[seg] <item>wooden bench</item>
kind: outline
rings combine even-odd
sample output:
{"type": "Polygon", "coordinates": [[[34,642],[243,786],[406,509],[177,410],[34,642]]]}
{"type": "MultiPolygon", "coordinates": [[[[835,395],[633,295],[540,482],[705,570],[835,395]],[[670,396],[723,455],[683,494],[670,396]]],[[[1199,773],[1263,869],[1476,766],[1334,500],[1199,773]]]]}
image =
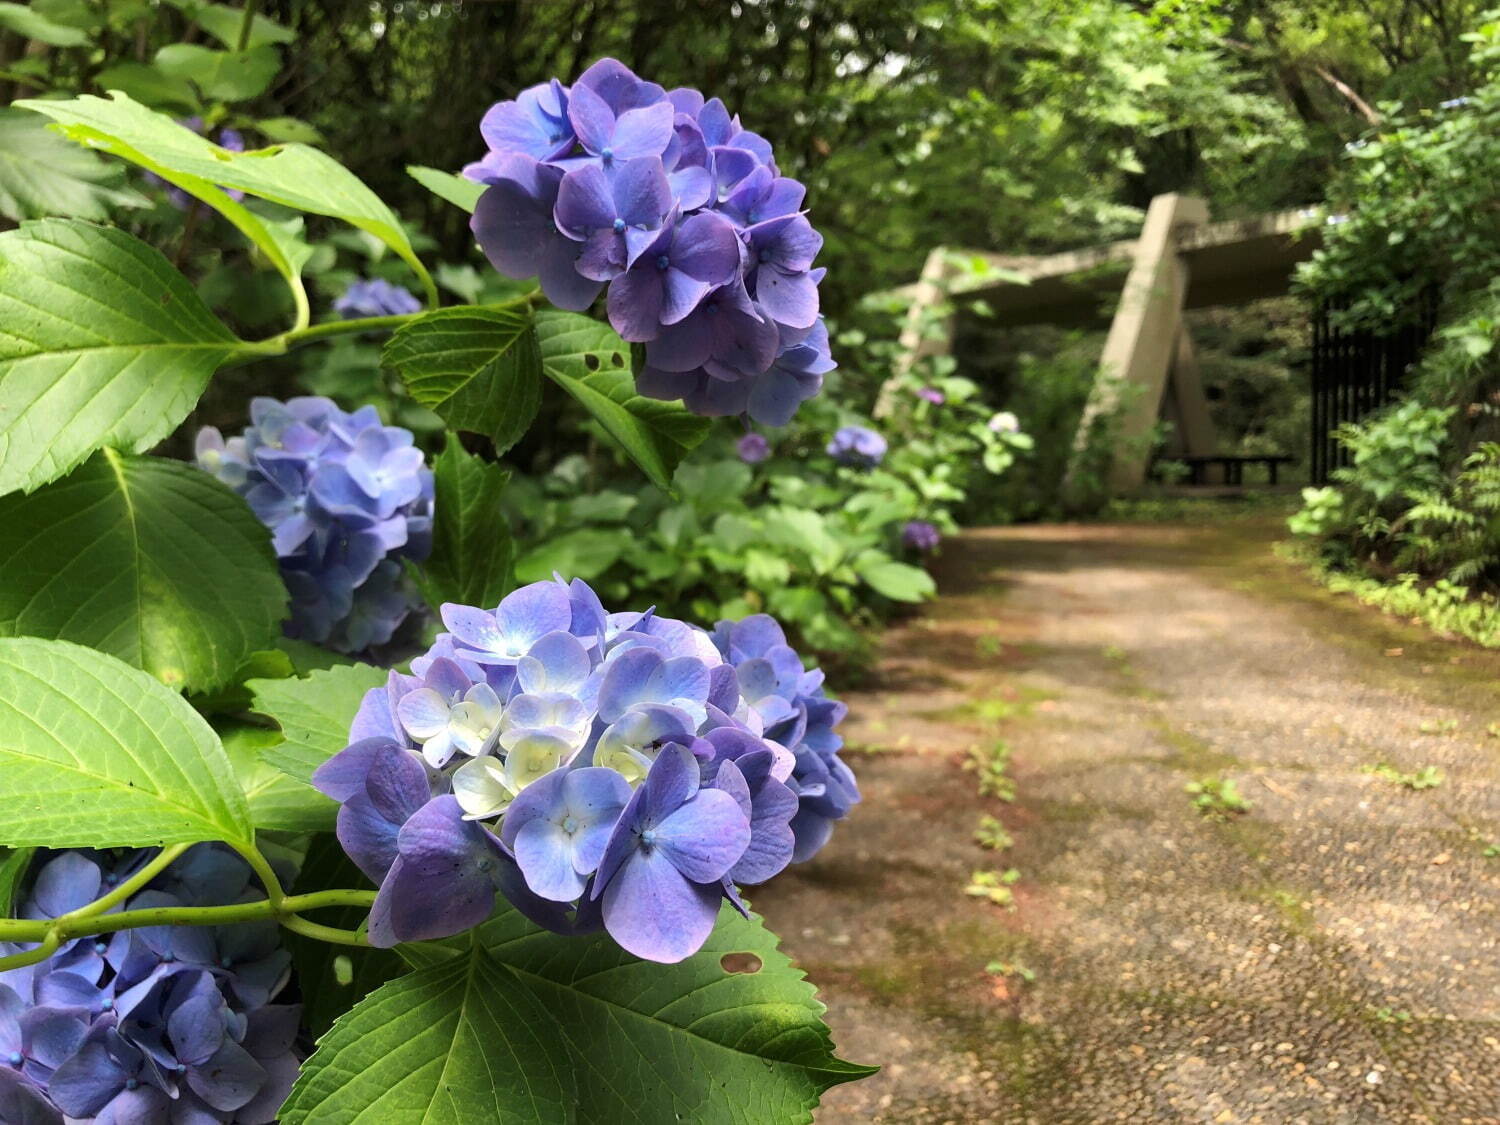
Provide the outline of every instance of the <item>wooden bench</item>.
{"type": "Polygon", "coordinates": [[[1222,469],[1224,485],[1243,485],[1243,468],[1247,464],[1265,465],[1268,473],[1269,484],[1273,486],[1279,483],[1279,466],[1293,462],[1295,458],[1285,455],[1212,455],[1208,456],[1186,456],[1173,458],[1189,466],[1189,485],[1198,486],[1207,484],[1207,468],[1216,465],[1222,469]]]}

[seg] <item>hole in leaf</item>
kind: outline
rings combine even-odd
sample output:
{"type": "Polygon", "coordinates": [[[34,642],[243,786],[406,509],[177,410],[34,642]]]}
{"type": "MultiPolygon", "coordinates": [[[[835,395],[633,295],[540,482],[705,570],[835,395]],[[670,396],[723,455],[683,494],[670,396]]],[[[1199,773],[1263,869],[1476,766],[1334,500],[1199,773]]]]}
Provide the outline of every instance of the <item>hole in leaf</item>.
{"type": "Polygon", "coordinates": [[[625,367],[625,359],[622,353],[618,352],[612,353],[612,361],[614,367],[621,368],[625,367]]]}
{"type": "Polygon", "coordinates": [[[593,353],[586,353],[584,357],[584,365],[591,371],[597,371],[601,365],[598,355],[593,353]]]}
{"type": "Polygon", "coordinates": [[[762,967],[762,961],[756,954],[746,952],[726,953],[721,958],[721,967],[728,973],[756,974],[762,967]]]}

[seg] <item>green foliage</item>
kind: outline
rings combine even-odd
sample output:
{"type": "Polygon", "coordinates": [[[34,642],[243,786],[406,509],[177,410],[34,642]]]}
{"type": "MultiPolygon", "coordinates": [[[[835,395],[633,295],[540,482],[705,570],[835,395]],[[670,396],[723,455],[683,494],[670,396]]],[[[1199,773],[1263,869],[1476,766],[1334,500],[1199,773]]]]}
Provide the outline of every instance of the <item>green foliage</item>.
{"type": "Polygon", "coordinates": [[[578,1092],[576,1077],[559,1045],[553,1016],[513,970],[483,950],[478,949],[413,972],[382,985],[336,1021],[305,1065],[279,1119],[289,1125],[321,1121],[352,1121],[368,1115],[374,1119],[456,1125],[478,1119],[516,1125],[574,1121],[578,1092]]]}
{"type": "Polygon", "coordinates": [[[1445,778],[1442,769],[1432,765],[1423,766],[1413,771],[1403,771],[1387,763],[1383,762],[1363,768],[1365,772],[1414,791],[1436,788],[1442,784],[1445,778]]]}
{"type": "Polygon", "coordinates": [[[160,253],[123,232],[75,221],[41,220],[0,235],[0,494],[18,489],[29,490],[65,474],[103,445],[140,453],[163,438],[184,419],[218,365],[245,348],[213,315],[160,253]]]}
{"type": "Polygon", "coordinates": [[[307,785],[293,778],[265,761],[262,754],[283,741],[282,732],[244,723],[228,722],[218,729],[224,751],[230,762],[236,780],[244,793],[251,820],[256,829],[301,833],[333,830],[338,805],[307,785]]]}
{"type": "Polygon", "coordinates": [[[412,568],[428,602],[435,607],[447,602],[478,606],[494,606],[514,587],[514,546],[502,502],[511,475],[499,466],[466,453],[456,437],[450,433],[444,450],[434,463],[435,517],[432,552],[420,568],[412,568]]]}
{"type": "Polygon", "coordinates": [[[16,221],[54,215],[97,221],[108,219],[111,207],[138,207],[147,202],[140,195],[120,188],[121,171],[102,162],[98,157],[54,135],[36,114],[0,107],[0,215],[16,221]]]}
{"type": "Polygon", "coordinates": [[[686,453],[704,440],[710,428],[710,422],[687,411],[679,404],[648,399],[635,393],[630,348],[609,326],[576,313],[549,310],[536,315],[535,326],[544,373],[589,412],[607,434],[660,489],[669,490],[671,475],[686,453]]]}
{"type": "Polygon", "coordinates": [[[460,429],[489,437],[498,456],[522,437],[535,418],[541,395],[541,358],[530,312],[524,306],[439,309],[400,326],[383,349],[382,362],[399,371],[413,400],[435,411],[451,429],[460,429]]]}
{"type": "Polygon", "coordinates": [[[964,768],[975,772],[978,776],[979,793],[983,796],[994,797],[1004,801],[1013,801],[1016,794],[1015,780],[1008,773],[1012,749],[1008,742],[998,738],[986,745],[972,748],[964,764],[964,768]]]}
{"type": "Polygon", "coordinates": [[[1228,819],[1233,816],[1247,814],[1253,807],[1252,802],[1243,795],[1233,778],[1208,778],[1188,783],[1184,788],[1186,792],[1193,797],[1193,804],[1203,816],[1219,819],[1228,819]]]}
{"type": "Polygon", "coordinates": [[[134,162],[218,210],[264,252],[300,297],[299,273],[306,260],[306,247],[289,240],[285,230],[259,216],[220,189],[231,188],[296,210],[338,218],[372,235],[408,263],[435,298],[435,290],[402,225],[390,209],[347,169],[324,153],[304,145],[290,144],[242,153],[228,151],[118,93],[110,100],[87,96],[69,101],[30,100],[16,103],[53,118],[68,138],[134,162]]]}
{"type": "Polygon", "coordinates": [[[1014,839],[997,818],[986,814],[981,820],[974,834],[975,842],[981,846],[994,851],[1003,851],[1008,849],[1014,844],[1014,839]]]}
{"type": "Polygon", "coordinates": [[[1020,879],[1020,872],[1014,868],[1010,868],[1003,872],[991,870],[977,870],[973,872],[965,889],[966,895],[982,898],[998,906],[1009,907],[1014,904],[1014,896],[1011,888],[1020,879]]]}
{"type": "Polygon", "coordinates": [[[67,640],[91,646],[148,671],[170,687],[200,691],[227,683],[251,652],[274,646],[288,601],[266,530],[238,496],[208,475],[183,464],[159,458],[129,457],[105,449],[65,478],[31,493],[0,496],[0,635],[24,635],[67,640]]]}
{"type": "Polygon", "coordinates": [[[1325,229],[1324,244],[1300,272],[1301,285],[1314,298],[1332,305],[1341,323],[1382,333],[1414,316],[1424,294],[1437,288],[1449,302],[1488,287],[1500,269],[1500,216],[1493,206],[1493,188],[1500,166],[1500,12],[1490,12],[1475,32],[1462,37],[1471,45],[1472,70],[1480,80],[1467,96],[1436,110],[1403,111],[1401,107],[1369,137],[1350,146],[1351,164],[1329,190],[1329,202],[1340,218],[1325,229]]]}
{"type": "Polygon", "coordinates": [[[113,847],[219,840],[249,846],[254,836],[245,802],[217,737],[204,721],[176,694],[148,675],[105,654],[70,643],[26,637],[0,639],[0,799],[6,810],[0,821],[0,846],[113,847]]]}
{"type": "Polygon", "coordinates": [[[255,711],[275,721],[285,739],[262,753],[264,761],[306,785],[312,774],[327,759],[347,746],[350,724],[366,691],[385,685],[387,670],[364,664],[349,664],[293,679],[253,680],[248,685],[253,694],[255,711]]]}
{"type": "MultiPolygon", "coordinates": [[[[672,966],[637,960],[603,936],[562,938],[539,929],[504,907],[476,933],[482,951],[508,967],[548,1013],[537,1034],[551,1034],[547,1045],[553,1059],[566,1059],[578,1077],[576,1113],[579,1121],[807,1122],[821,1094],[833,1085],[867,1076],[874,1070],[837,1059],[814,992],[756,917],[747,921],[726,906],[703,950],[672,966]]],[[[420,968],[446,956],[461,965],[470,954],[460,944],[404,946],[420,968]]]]}

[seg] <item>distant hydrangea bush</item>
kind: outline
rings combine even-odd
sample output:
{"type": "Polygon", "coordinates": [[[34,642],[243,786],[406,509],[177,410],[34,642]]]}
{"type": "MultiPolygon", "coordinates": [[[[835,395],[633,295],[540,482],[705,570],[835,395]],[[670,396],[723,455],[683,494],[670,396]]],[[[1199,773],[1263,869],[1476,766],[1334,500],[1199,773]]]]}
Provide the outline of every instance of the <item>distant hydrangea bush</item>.
{"type": "Polygon", "coordinates": [[[639,393],[661,399],[682,399],[690,410],[712,416],[747,414],[761,424],[785,425],[835,366],[819,310],[818,286],[825,272],[813,265],[823,241],[803,213],[805,185],[779,174],[769,141],[743,127],[720,100],[685,87],[667,91],[610,58],[589,67],[570,88],[552,79],[490,109],[479,126],[490,151],[464,174],[489,187],[476,206],[471,227],[494,268],[514,279],[537,277],[547,298],[561,309],[586,310],[606,287],[608,320],[625,340],[645,345],[645,365],[636,378],[639,393]]]}
{"type": "Polygon", "coordinates": [[[334,309],[345,318],[386,316],[412,314],[421,311],[422,306],[417,297],[406,288],[378,278],[354,281],[334,303],[334,309]]]}
{"type": "Polygon", "coordinates": [[[361,652],[388,641],[416,603],[406,586],[399,559],[425,559],[431,546],[433,476],[407,429],[383,425],[372,405],[347,414],[325,397],[301,397],[282,402],[265,397],[251,400],[251,427],[227,441],[215,427],[201,429],[196,442],[197,464],[239,493],[268,528],[292,599],[288,635],[349,652],[361,652]]]}
{"type": "Polygon", "coordinates": [[[872,468],[880,464],[888,451],[888,441],[878,432],[859,425],[850,425],[838,429],[826,447],[827,454],[841,465],[857,468],[872,468]]]}
{"type": "MultiPolygon", "coordinates": [[[[0,1120],[9,1125],[54,1125],[83,1120],[133,1125],[163,1122],[264,1124],[273,1122],[297,1075],[298,1059],[293,1050],[301,1006],[273,1003],[289,979],[292,958],[279,944],[277,923],[269,920],[218,927],[150,927],[75,939],[38,964],[0,972],[0,1120]]],[[[144,865],[153,852],[44,852],[18,917],[49,920],[85,906],[144,865]]],[[[250,866],[222,845],[199,845],[116,910],[229,904],[240,900],[250,887],[250,866]]],[[[0,943],[0,956],[26,948],[0,943]]]]}
{"type": "Polygon", "coordinates": [[[926,553],[936,550],[941,541],[941,534],[938,528],[930,522],[921,520],[913,520],[906,523],[902,530],[902,541],[904,545],[919,552],[926,553]]]}
{"type": "Polygon", "coordinates": [[[425,655],[366,695],[350,731],[350,745],[316,771],[314,785],[341,804],[336,832],[347,853],[381,889],[371,912],[369,939],[378,946],[449,936],[476,926],[490,915],[497,890],[532,920],[562,934],[606,930],[625,950],[652,961],[677,962],[701,948],[725,899],[743,911],[736,885],[758,884],[817,851],[859,796],[851,773],[838,756],[844,706],[824,696],[821,671],[808,672],[770,617],[723,623],[712,633],[652,612],[607,613],[588,584],[557,580],[524,585],[491,610],[452,604],[441,607],[445,631],[425,655]]]}

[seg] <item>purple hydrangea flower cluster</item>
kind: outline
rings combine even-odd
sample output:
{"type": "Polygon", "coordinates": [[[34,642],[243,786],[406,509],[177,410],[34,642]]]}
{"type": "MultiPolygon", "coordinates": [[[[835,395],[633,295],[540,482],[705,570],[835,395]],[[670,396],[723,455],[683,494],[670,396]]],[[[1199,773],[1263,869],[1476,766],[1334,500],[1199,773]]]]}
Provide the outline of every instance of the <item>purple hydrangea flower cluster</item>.
{"type": "Polygon", "coordinates": [[[829,779],[842,707],[821,697],[821,673],[805,673],[794,652],[768,642],[775,625],[722,626],[716,635],[652,612],[607,613],[587,583],[557,579],[520,587],[492,611],[452,604],[441,607],[445,631],[425,655],[366,695],[351,727],[351,744],[316,771],[313,784],[340,804],[337,835],[348,854],[379,887],[368,930],[375,945],[444,937],[478,925],[490,915],[497,890],[534,921],[564,934],[604,929],[625,949],[650,961],[677,962],[703,946],[724,899],[744,911],[735,885],[762,883],[794,860],[809,857],[828,837],[820,822],[847,812],[853,778],[829,779]]]}
{"type": "Polygon", "coordinates": [[[903,544],[909,548],[925,553],[936,550],[941,541],[941,535],[937,527],[928,521],[912,520],[904,525],[901,536],[903,544]]]}
{"type": "Polygon", "coordinates": [[[819,310],[818,285],[825,271],[812,265],[823,241],[802,212],[805,185],[779,174],[769,142],[742,126],[720,100],[686,88],[666,91],[608,57],[589,67],[570,88],[555,79],[490,108],[479,126],[490,151],[464,174],[489,186],[475,209],[471,228],[492,264],[509,278],[537,277],[547,298],[562,309],[586,310],[607,284],[609,321],[626,341],[646,344],[646,364],[637,376],[637,390],[653,398],[682,399],[690,410],[710,416],[746,414],[763,424],[784,425],[835,366],[819,310]]]}
{"type": "Polygon", "coordinates": [[[431,545],[433,477],[409,430],[383,425],[372,405],[347,414],[325,397],[297,397],[284,402],[259,396],[251,401],[251,426],[240,436],[226,440],[213,426],[201,429],[196,442],[197,464],[243,496],[258,518],[272,530],[272,542],[293,601],[287,635],[352,653],[387,642],[414,606],[398,559],[425,559],[431,545]]]}
{"type": "MultiPolygon", "coordinates": [[[[219,927],[148,927],[76,939],[39,964],[0,973],[0,1120],[15,1125],[56,1125],[76,1121],[263,1125],[272,1122],[296,1079],[298,1064],[293,1048],[301,1007],[271,1003],[289,979],[290,955],[280,947],[274,921],[219,927]]],[[[146,851],[115,858],[109,853],[69,851],[50,854],[39,866],[19,916],[32,919],[53,919],[92,902],[151,858],[146,851]]],[[[251,871],[246,863],[221,845],[198,845],[123,905],[123,909],[215,905],[247,900],[251,871]]],[[[31,947],[0,944],[0,956],[31,947]]]]}
{"type": "Polygon", "coordinates": [[[868,469],[879,465],[888,451],[888,444],[885,438],[874,430],[858,425],[843,426],[836,431],[826,448],[827,454],[840,464],[851,467],[868,469]]]}
{"type": "Polygon", "coordinates": [[[421,311],[422,306],[419,300],[408,290],[383,279],[378,278],[367,280],[358,280],[352,283],[334,303],[334,309],[346,319],[411,314],[421,311]]]}

